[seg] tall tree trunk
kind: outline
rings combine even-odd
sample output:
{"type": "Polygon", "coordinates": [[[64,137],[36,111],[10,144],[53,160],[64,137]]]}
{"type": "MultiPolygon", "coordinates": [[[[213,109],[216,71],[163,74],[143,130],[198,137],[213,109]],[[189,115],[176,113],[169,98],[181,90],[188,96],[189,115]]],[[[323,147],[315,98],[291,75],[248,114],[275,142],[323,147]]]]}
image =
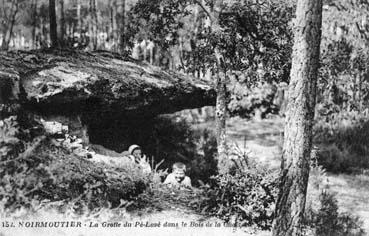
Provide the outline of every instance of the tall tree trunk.
{"type": "Polygon", "coordinates": [[[13,30],[15,23],[16,19],[16,15],[17,15],[19,9],[18,0],[15,0],[13,1],[14,5],[14,10],[11,17],[11,21],[10,24],[8,37],[6,43],[6,49],[8,49],[9,45],[13,35],[13,30]]]}
{"type": "Polygon", "coordinates": [[[35,49],[37,48],[36,36],[37,24],[37,12],[38,0],[34,0],[32,6],[32,12],[33,10],[32,19],[32,48],[35,49]]]}
{"type": "Polygon", "coordinates": [[[112,21],[111,21],[113,33],[113,51],[117,52],[118,50],[119,33],[118,30],[118,24],[117,20],[119,20],[119,16],[118,18],[117,13],[118,15],[117,10],[118,6],[117,1],[119,0],[113,0],[112,5],[112,21]]]}
{"type": "Polygon", "coordinates": [[[81,10],[81,3],[80,1],[82,0],[76,0],[76,4],[77,4],[76,8],[77,12],[77,25],[76,29],[74,28],[73,32],[73,36],[71,37],[74,37],[75,29],[79,35],[79,43],[81,43],[82,39],[82,27],[81,10]]]}
{"type": "Polygon", "coordinates": [[[65,24],[64,7],[64,0],[59,0],[60,10],[60,39],[61,43],[64,43],[65,34],[66,30],[65,24]]]}
{"type": "Polygon", "coordinates": [[[108,35],[109,41],[110,43],[114,42],[114,17],[115,19],[114,12],[114,0],[109,0],[109,24],[110,22],[109,27],[109,33],[108,35]],[[112,42],[110,42],[111,41],[112,39],[112,42]]]}
{"type": "Polygon", "coordinates": [[[321,34],[322,4],[322,0],[298,0],[296,12],[295,36],[292,57],[292,65],[290,77],[289,92],[289,98],[286,116],[286,120],[284,137],[283,156],[281,165],[280,188],[276,206],[275,217],[272,234],[275,236],[297,236],[302,235],[302,225],[305,208],[306,194],[309,173],[309,169],[312,140],[312,127],[314,115],[316,91],[316,86],[319,57],[319,53],[321,34]]]}
{"type": "Polygon", "coordinates": [[[96,4],[96,0],[90,0],[90,22],[89,22],[90,46],[91,49],[96,50],[97,48],[97,13],[96,4]]]}
{"type": "Polygon", "coordinates": [[[3,39],[1,47],[4,50],[8,50],[11,39],[13,34],[13,30],[17,14],[19,9],[18,0],[13,0],[12,2],[10,14],[10,21],[7,22],[9,22],[4,29],[3,39]]]}
{"type": "MultiPolygon", "coordinates": [[[[218,173],[223,174],[228,173],[230,169],[232,164],[228,156],[227,144],[226,135],[226,126],[227,106],[226,102],[227,100],[226,96],[227,72],[224,59],[220,49],[216,45],[214,53],[216,58],[217,76],[216,84],[217,88],[217,93],[215,113],[216,113],[215,119],[216,123],[217,148],[218,164],[218,173]]],[[[214,0],[214,8],[211,9],[211,25],[219,30],[219,14],[221,11],[221,6],[224,0],[214,0]]]]}
{"type": "Polygon", "coordinates": [[[217,147],[218,169],[219,174],[225,174],[229,172],[230,166],[230,161],[228,158],[227,150],[226,129],[226,114],[227,110],[226,99],[226,74],[218,71],[216,78],[216,85],[217,89],[216,90],[217,94],[216,101],[216,110],[215,108],[216,115],[215,119],[216,123],[216,129],[217,147]]]}
{"type": "Polygon", "coordinates": [[[55,4],[55,0],[49,0],[49,11],[50,29],[50,33],[51,47],[57,47],[58,45],[57,30],[56,15],[55,4]]]}
{"type": "Polygon", "coordinates": [[[126,33],[125,27],[126,23],[125,20],[125,16],[126,0],[120,0],[120,3],[119,1],[116,17],[116,21],[119,26],[119,48],[120,52],[124,52],[126,47],[126,43],[125,41],[126,37],[125,33],[126,33]]]}

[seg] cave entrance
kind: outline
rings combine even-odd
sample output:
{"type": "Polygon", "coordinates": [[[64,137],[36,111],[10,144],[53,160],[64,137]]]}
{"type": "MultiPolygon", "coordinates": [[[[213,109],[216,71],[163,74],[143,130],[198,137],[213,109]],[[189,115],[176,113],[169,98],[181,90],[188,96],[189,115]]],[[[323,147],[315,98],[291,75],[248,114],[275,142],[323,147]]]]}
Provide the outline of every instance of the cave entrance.
{"type": "Polygon", "coordinates": [[[213,107],[206,107],[199,109],[185,110],[171,114],[160,115],[151,117],[145,116],[127,116],[113,117],[88,124],[88,131],[89,141],[92,145],[97,144],[114,151],[120,153],[128,149],[129,145],[136,144],[141,146],[145,154],[156,163],[165,160],[159,168],[170,168],[173,163],[179,161],[187,164],[190,177],[206,182],[211,175],[215,174],[216,168],[215,156],[216,152],[216,142],[215,135],[205,127],[197,128],[199,123],[206,123],[213,118],[213,107]]]}

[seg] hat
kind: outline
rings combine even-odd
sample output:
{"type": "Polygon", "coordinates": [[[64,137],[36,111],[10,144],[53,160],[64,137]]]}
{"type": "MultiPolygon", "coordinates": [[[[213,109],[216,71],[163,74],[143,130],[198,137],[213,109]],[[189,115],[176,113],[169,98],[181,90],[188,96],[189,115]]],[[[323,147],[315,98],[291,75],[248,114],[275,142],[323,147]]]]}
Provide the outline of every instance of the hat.
{"type": "Polygon", "coordinates": [[[128,149],[129,154],[133,154],[133,152],[137,149],[141,149],[141,147],[135,144],[131,145],[128,149]]]}

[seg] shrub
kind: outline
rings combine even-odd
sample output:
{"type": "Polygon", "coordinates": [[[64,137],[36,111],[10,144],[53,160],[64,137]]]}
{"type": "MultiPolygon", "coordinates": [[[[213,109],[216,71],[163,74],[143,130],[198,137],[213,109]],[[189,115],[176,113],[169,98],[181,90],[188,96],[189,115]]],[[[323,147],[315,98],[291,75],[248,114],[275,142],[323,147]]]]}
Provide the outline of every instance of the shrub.
{"type": "Polygon", "coordinates": [[[256,165],[254,161],[249,158],[241,149],[234,148],[232,154],[232,159],[235,163],[234,168],[229,174],[219,175],[212,177],[208,185],[203,186],[205,198],[201,203],[202,211],[222,219],[226,222],[230,223],[239,227],[250,226],[262,229],[270,229],[272,222],[275,203],[277,192],[277,172],[272,172],[265,169],[261,166],[256,165]]]}
{"type": "Polygon", "coordinates": [[[228,174],[215,176],[212,182],[206,191],[206,197],[203,203],[204,207],[203,211],[209,214],[220,218],[232,224],[239,226],[255,226],[261,229],[270,229],[273,218],[274,205],[276,193],[276,185],[274,181],[275,179],[265,175],[250,173],[237,173],[233,175],[228,174]]]}
{"type": "Polygon", "coordinates": [[[332,114],[325,120],[322,118],[317,121],[314,130],[315,135],[314,139],[316,144],[319,148],[318,159],[320,164],[324,166],[328,171],[337,172],[348,172],[357,169],[369,168],[369,142],[367,138],[369,135],[369,123],[365,114],[351,111],[352,112],[343,112],[332,114]]]}
{"type": "Polygon", "coordinates": [[[35,137],[29,143],[20,138],[29,130],[20,130],[15,116],[10,118],[3,120],[0,126],[1,131],[0,194],[0,201],[2,201],[5,207],[11,211],[21,207],[31,207],[34,200],[41,201],[45,200],[52,201],[58,201],[75,202],[78,210],[82,210],[85,205],[90,209],[104,206],[115,207],[119,206],[122,200],[134,200],[146,187],[149,183],[149,177],[134,165],[113,167],[100,163],[95,163],[75,155],[72,151],[64,147],[56,145],[52,138],[44,135],[35,137]]]}
{"type": "Polygon", "coordinates": [[[313,229],[313,234],[316,236],[362,236],[366,234],[362,227],[362,223],[359,217],[352,215],[348,213],[340,213],[338,209],[337,200],[334,195],[326,191],[322,191],[319,197],[319,205],[318,209],[308,208],[306,211],[307,225],[313,229]]]}
{"type": "MultiPolygon", "coordinates": [[[[362,228],[362,222],[360,218],[347,212],[341,212],[339,209],[337,200],[334,194],[329,191],[329,186],[326,181],[327,175],[325,170],[322,166],[318,164],[317,160],[313,159],[310,172],[306,203],[305,216],[306,235],[323,236],[361,236],[365,234],[362,228]]],[[[313,153],[315,153],[316,149],[315,148],[313,153]]]]}

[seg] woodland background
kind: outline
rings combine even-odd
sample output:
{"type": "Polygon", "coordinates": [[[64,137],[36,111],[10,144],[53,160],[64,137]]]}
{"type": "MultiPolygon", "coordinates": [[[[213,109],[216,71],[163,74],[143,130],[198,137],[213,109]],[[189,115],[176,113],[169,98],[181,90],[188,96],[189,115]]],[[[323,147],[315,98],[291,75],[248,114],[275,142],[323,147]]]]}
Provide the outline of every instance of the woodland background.
{"type": "MultiPolygon", "coordinates": [[[[287,100],[286,90],[289,82],[296,2],[285,0],[244,1],[178,0],[108,0],[49,0],[0,0],[0,42],[3,55],[8,51],[48,52],[50,48],[58,51],[103,52],[107,51],[167,70],[171,70],[215,83],[222,77],[224,84],[228,136],[236,145],[229,147],[231,155],[238,157],[236,173],[223,175],[217,166],[216,156],[219,152],[214,125],[214,109],[210,107],[161,116],[147,122],[141,121],[135,128],[140,129],[140,134],[127,130],[132,125],[105,127],[112,137],[98,136],[95,140],[95,151],[108,156],[124,150],[113,134],[117,128],[126,129],[131,138],[145,147],[145,152],[154,159],[153,164],[160,164],[153,176],[145,177],[133,168],[97,166],[75,156],[71,150],[53,145],[52,138],[32,134],[27,116],[2,116],[2,164],[5,171],[1,173],[0,197],[4,206],[3,218],[25,206],[29,209],[39,209],[45,199],[56,205],[62,213],[89,214],[96,208],[113,218],[122,213],[112,212],[110,208],[142,212],[154,209],[159,212],[171,206],[161,206],[164,201],[194,210],[187,217],[195,217],[194,212],[266,231],[270,231],[277,189],[275,162],[279,163],[283,121],[287,100]],[[185,161],[189,168],[189,174],[201,191],[190,193],[178,193],[176,200],[164,191],[157,180],[165,176],[165,169],[178,160],[185,161]],[[264,154],[256,143],[266,149],[275,147],[278,153],[264,154]],[[116,174],[106,178],[106,169],[116,174]],[[255,164],[264,159],[269,166],[255,164]],[[258,154],[251,156],[249,148],[258,154]]],[[[369,204],[365,199],[368,193],[369,143],[368,103],[369,89],[368,55],[369,29],[369,2],[364,0],[324,0],[322,31],[314,124],[312,160],[306,214],[306,235],[365,235],[364,229],[369,230],[369,204]],[[352,193],[345,193],[349,185],[352,193]]]]}

